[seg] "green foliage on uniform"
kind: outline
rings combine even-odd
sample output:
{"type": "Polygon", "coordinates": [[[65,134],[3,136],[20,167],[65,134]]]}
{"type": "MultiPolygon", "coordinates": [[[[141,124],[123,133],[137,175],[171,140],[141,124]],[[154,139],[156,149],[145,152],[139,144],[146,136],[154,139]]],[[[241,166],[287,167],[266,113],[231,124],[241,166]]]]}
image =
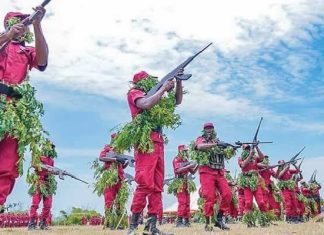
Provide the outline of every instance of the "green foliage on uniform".
{"type": "Polygon", "coordinates": [[[272,181],[271,186],[273,193],[274,198],[276,202],[282,203],[283,201],[279,188],[278,188],[272,181]]]}
{"type": "Polygon", "coordinates": [[[298,201],[302,202],[306,205],[308,202],[309,204],[309,201],[307,197],[305,197],[302,193],[298,193],[296,194],[298,201]]]}
{"type": "Polygon", "coordinates": [[[255,172],[251,172],[247,173],[240,173],[238,176],[238,184],[240,188],[244,188],[248,187],[249,188],[253,191],[256,191],[258,186],[259,179],[257,173],[255,172]]]}
{"type": "Polygon", "coordinates": [[[18,140],[18,149],[19,159],[17,163],[19,175],[23,175],[23,168],[24,154],[28,146],[32,156],[32,165],[37,165],[40,163],[41,149],[42,144],[44,141],[44,135],[48,134],[43,128],[40,120],[44,113],[43,107],[42,103],[38,102],[35,97],[36,90],[27,82],[25,82],[14,88],[24,97],[18,100],[4,101],[6,96],[0,95],[1,103],[5,103],[4,109],[0,109],[0,141],[8,134],[18,140]]]}
{"type": "Polygon", "coordinates": [[[105,189],[111,187],[117,183],[119,179],[118,178],[118,174],[117,163],[113,162],[111,166],[108,170],[105,170],[104,165],[100,163],[98,159],[96,159],[93,163],[91,168],[94,170],[94,180],[95,178],[94,188],[93,192],[96,192],[98,196],[104,195],[103,194],[105,189]]]}
{"type": "Polygon", "coordinates": [[[243,217],[242,218],[242,222],[247,225],[250,226],[255,227],[257,223],[258,213],[258,211],[250,211],[252,212],[245,213],[243,217]]]}
{"type": "Polygon", "coordinates": [[[295,181],[291,179],[292,180],[282,180],[277,183],[277,185],[280,190],[286,189],[293,190],[295,187],[295,183],[296,185],[295,181]]]}
{"type": "MultiPolygon", "coordinates": [[[[185,181],[186,180],[179,178],[177,178],[173,180],[168,187],[167,192],[169,193],[167,194],[172,194],[176,195],[178,193],[182,192],[185,181]]],[[[187,182],[187,188],[189,193],[195,192],[196,190],[196,186],[193,180],[188,179],[187,182]]]]}
{"type": "MultiPolygon", "coordinates": [[[[21,42],[25,42],[30,43],[34,41],[34,37],[33,33],[32,33],[28,31],[29,32],[27,32],[23,35],[18,38],[19,41],[21,42]]],[[[13,17],[9,19],[6,23],[7,27],[11,28],[12,26],[21,22],[21,19],[17,17],[13,17]]]]}
{"type": "Polygon", "coordinates": [[[44,156],[48,156],[52,158],[57,158],[57,153],[54,147],[53,146],[52,142],[48,140],[45,140],[44,144],[43,142],[42,151],[42,155],[44,156]]]}
{"type": "Polygon", "coordinates": [[[276,220],[276,216],[273,211],[265,212],[258,211],[258,222],[261,227],[269,226],[271,223],[271,222],[276,220]]]}
{"type": "Polygon", "coordinates": [[[196,149],[196,145],[194,141],[189,145],[189,154],[192,160],[194,160],[200,165],[208,165],[209,163],[209,156],[217,154],[222,155],[223,155],[226,160],[227,158],[227,160],[231,158],[235,155],[235,151],[232,147],[228,147],[224,149],[222,149],[216,146],[209,149],[203,151],[199,150],[196,149]]]}
{"type": "Polygon", "coordinates": [[[105,222],[104,227],[108,227],[113,229],[120,228],[124,229],[128,227],[128,219],[127,215],[126,206],[127,200],[129,196],[129,190],[128,186],[126,182],[122,182],[122,185],[120,189],[117,194],[116,198],[113,204],[110,209],[105,209],[105,222]]]}
{"type": "Polygon", "coordinates": [[[55,195],[56,194],[57,186],[57,182],[54,175],[48,175],[47,179],[45,180],[40,180],[39,176],[37,175],[35,171],[31,173],[30,174],[30,169],[29,167],[27,174],[26,182],[30,185],[29,187],[28,194],[32,196],[34,194],[39,190],[40,194],[46,197],[51,195],[55,195]]]}
{"type": "MultiPolygon", "coordinates": [[[[166,97],[161,98],[159,103],[149,110],[145,110],[136,116],[132,121],[127,123],[121,128],[117,130],[118,134],[114,139],[112,143],[113,148],[119,153],[131,150],[136,145],[140,151],[144,153],[152,153],[154,148],[153,143],[150,137],[152,130],[159,128],[168,128],[175,129],[181,125],[181,122],[179,114],[175,114],[175,92],[171,90],[166,97]]],[[[148,79],[142,80],[137,84],[137,87],[143,90],[146,94],[157,82],[154,78],[149,77],[148,79]]],[[[167,140],[165,137],[165,143],[167,140]]]]}

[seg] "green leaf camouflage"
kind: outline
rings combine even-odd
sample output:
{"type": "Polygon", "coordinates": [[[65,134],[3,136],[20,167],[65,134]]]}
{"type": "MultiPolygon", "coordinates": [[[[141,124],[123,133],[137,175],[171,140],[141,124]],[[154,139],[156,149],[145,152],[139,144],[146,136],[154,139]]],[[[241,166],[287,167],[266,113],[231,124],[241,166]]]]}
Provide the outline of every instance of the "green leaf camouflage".
{"type": "Polygon", "coordinates": [[[23,173],[23,168],[24,154],[28,146],[32,156],[32,164],[35,165],[39,164],[40,160],[42,143],[44,143],[44,136],[48,134],[44,129],[41,123],[41,118],[44,114],[43,106],[35,97],[36,91],[27,81],[13,88],[22,95],[22,98],[18,100],[14,99],[7,101],[5,95],[0,95],[0,102],[4,107],[0,109],[0,141],[7,135],[14,137],[18,140],[18,149],[19,159],[17,163],[18,171],[21,176],[23,173]]]}
{"type": "MultiPolygon", "coordinates": [[[[126,151],[130,151],[136,145],[140,151],[144,153],[151,153],[153,150],[153,143],[150,137],[152,130],[159,128],[168,128],[175,129],[182,124],[179,115],[174,113],[176,105],[175,102],[175,91],[170,91],[167,96],[162,98],[159,103],[149,110],[145,110],[141,113],[136,116],[132,121],[127,123],[117,131],[118,133],[117,137],[113,139],[112,145],[116,152],[121,153],[126,151]]],[[[153,86],[157,84],[157,80],[151,77],[142,80],[136,84],[136,88],[142,90],[146,92],[152,88],[153,86]]],[[[167,140],[165,137],[165,143],[167,140]]]]}

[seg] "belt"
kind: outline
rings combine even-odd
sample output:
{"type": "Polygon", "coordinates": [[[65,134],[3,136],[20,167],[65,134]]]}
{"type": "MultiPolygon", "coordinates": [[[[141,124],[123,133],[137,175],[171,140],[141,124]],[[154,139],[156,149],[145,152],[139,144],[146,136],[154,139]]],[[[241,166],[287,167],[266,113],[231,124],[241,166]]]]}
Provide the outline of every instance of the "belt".
{"type": "Polygon", "coordinates": [[[13,87],[5,85],[0,83],[0,94],[4,94],[11,98],[15,98],[18,99],[22,98],[22,95],[18,92],[13,89],[13,87]]]}
{"type": "Polygon", "coordinates": [[[213,169],[219,170],[224,169],[224,167],[222,163],[209,163],[208,166],[213,169]]]}

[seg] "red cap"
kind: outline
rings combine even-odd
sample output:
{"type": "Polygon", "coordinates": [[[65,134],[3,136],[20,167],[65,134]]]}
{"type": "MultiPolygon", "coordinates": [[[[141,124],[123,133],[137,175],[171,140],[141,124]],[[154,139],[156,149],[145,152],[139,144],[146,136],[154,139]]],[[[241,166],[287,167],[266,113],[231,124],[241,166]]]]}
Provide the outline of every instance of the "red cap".
{"type": "Polygon", "coordinates": [[[6,28],[6,22],[13,17],[17,17],[21,19],[24,19],[30,16],[29,14],[25,14],[18,12],[8,12],[5,17],[4,20],[4,25],[6,28]]]}
{"type": "Polygon", "coordinates": [[[118,134],[115,133],[111,134],[111,139],[114,139],[117,135],[118,134]]]}
{"type": "Polygon", "coordinates": [[[244,150],[251,147],[249,146],[251,145],[245,144],[243,144],[242,147],[243,151],[244,150]]]}
{"type": "Polygon", "coordinates": [[[204,124],[204,129],[209,128],[214,128],[214,127],[213,123],[209,122],[204,124]]]}
{"type": "Polygon", "coordinates": [[[135,84],[141,80],[146,79],[149,75],[147,72],[143,71],[136,73],[133,78],[133,83],[135,84]]]}
{"type": "Polygon", "coordinates": [[[185,145],[180,145],[178,146],[178,150],[179,152],[183,151],[188,150],[187,146],[185,145]]]}
{"type": "Polygon", "coordinates": [[[286,162],[284,160],[280,160],[279,159],[278,164],[282,164],[286,162]]]}

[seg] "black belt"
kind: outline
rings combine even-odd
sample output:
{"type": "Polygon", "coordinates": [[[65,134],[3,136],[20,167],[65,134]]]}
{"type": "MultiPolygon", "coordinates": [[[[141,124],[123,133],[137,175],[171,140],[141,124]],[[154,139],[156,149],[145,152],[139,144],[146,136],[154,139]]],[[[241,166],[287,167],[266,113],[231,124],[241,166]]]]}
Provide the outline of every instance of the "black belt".
{"type": "Polygon", "coordinates": [[[21,99],[22,97],[22,95],[18,92],[13,89],[13,87],[8,86],[4,84],[1,84],[0,82],[0,94],[4,94],[11,98],[21,99]]]}

